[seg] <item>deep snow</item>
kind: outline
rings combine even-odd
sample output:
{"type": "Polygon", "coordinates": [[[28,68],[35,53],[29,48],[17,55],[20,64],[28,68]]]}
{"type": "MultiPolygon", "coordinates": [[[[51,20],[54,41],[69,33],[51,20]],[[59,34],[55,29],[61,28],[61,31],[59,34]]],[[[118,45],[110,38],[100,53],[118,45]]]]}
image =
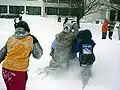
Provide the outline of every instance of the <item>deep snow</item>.
{"type": "MultiPolygon", "coordinates": [[[[44,51],[43,53],[44,53],[40,60],[39,58],[39,60],[34,59],[31,55],[30,60],[29,70],[28,73],[29,77],[27,83],[27,90],[81,90],[81,85],[82,87],[80,73],[80,69],[78,61],[75,61],[75,64],[72,65],[69,71],[60,75],[56,76],[50,76],[42,80],[40,75],[38,74],[41,67],[42,68],[43,68],[48,65],[51,58],[49,54],[52,41],[54,40],[55,34],[56,34],[62,30],[62,27],[63,19],[61,23],[59,22],[57,22],[57,16],[50,16],[46,17],[34,16],[23,15],[23,19],[28,22],[29,25],[31,30],[31,33],[36,36],[40,43],[44,51]]],[[[116,27],[113,36],[113,40],[109,40],[108,37],[106,40],[102,40],[101,37],[101,24],[86,23],[82,23],[81,25],[81,29],[90,29],[93,35],[93,38],[96,43],[96,45],[94,49],[94,52],[96,56],[96,60],[92,67],[93,75],[89,82],[89,87],[85,89],[88,90],[120,90],[120,84],[119,86],[120,80],[120,54],[120,41],[118,40],[117,31],[116,27]]],[[[14,33],[14,25],[13,19],[0,19],[0,39],[1,43],[0,44],[0,48],[4,47],[3,46],[6,42],[8,37],[14,33]]],[[[5,85],[2,78],[1,71],[1,67],[0,70],[0,90],[6,90],[5,85]]]]}

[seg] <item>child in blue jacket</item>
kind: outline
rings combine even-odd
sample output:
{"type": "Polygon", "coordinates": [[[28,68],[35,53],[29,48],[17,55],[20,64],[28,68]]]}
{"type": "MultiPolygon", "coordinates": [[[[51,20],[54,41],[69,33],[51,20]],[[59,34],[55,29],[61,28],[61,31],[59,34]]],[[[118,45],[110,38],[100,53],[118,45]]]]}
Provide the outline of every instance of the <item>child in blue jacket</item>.
{"type": "Polygon", "coordinates": [[[90,31],[90,30],[87,29],[81,32],[83,33],[80,33],[81,35],[80,34],[77,40],[74,45],[73,44],[72,51],[75,53],[79,53],[79,56],[80,66],[83,65],[89,65],[93,64],[94,60],[95,62],[95,57],[93,51],[93,49],[96,43],[92,40],[92,35],[90,31]]]}
{"type": "Polygon", "coordinates": [[[79,53],[79,60],[81,69],[81,73],[83,81],[83,87],[88,83],[89,77],[93,76],[92,75],[92,71],[91,70],[92,64],[93,64],[95,60],[95,56],[93,52],[93,49],[96,44],[92,39],[92,35],[90,31],[91,30],[86,29],[86,30],[80,32],[78,36],[79,36],[76,42],[76,44],[75,42],[72,48],[72,51],[75,53],[79,53]]]}

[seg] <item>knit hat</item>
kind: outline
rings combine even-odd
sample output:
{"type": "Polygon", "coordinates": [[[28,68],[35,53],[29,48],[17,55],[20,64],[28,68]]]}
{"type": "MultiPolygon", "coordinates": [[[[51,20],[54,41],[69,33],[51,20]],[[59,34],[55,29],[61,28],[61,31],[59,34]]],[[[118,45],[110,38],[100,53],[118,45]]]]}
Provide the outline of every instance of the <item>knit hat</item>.
{"type": "Polygon", "coordinates": [[[72,32],[73,33],[74,33],[76,37],[79,31],[79,29],[76,23],[72,23],[68,22],[64,25],[63,30],[63,32],[68,33],[72,32]]]}
{"type": "Polygon", "coordinates": [[[25,31],[30,32],[30,29],[27,23],[28,22],[22,21],[21,21],[17,23],[16,28],[22,27],[22,29],[23,27],[25,31]]]}
{"type": "Polygon", "coordinates": [[[83,39],[91,39],[92,38],[92,34],[90,30],[89,29],[85,29],[83,32],[83,37],[84,35],[83,39]]]}
{"type": "Polygon", "coordinates": [[[73,23],[68,22],[64,25],[63,30],[63,32],[75,32],[71,30],[75,28],[73,28],[73,23]]]}

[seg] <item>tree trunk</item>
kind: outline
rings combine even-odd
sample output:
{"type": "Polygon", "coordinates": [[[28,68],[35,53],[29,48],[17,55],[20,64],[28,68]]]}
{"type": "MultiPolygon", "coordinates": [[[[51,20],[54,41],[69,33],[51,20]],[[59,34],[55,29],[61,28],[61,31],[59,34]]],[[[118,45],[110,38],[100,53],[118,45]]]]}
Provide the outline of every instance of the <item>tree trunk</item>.
{"type": "Polygon", "coordinates": [[[77,16],[77,20],[76,20],[78,27],[79,28],[80,28],[80,24],[79,19],[80,21],[80,16],[77,16]]]}

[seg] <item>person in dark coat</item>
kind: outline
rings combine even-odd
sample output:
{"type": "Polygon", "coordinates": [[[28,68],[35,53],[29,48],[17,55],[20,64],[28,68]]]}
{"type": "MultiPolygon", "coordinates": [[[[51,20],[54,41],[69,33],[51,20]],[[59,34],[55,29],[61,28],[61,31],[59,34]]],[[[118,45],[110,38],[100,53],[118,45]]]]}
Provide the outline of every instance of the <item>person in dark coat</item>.
{"type": "Polygon", "coordinates": [[[108,31],[109,31],[108,35],[109,39],[113,40],[112,39],[112,36],[114,31],[115,23],[116,22],[110,21],[108,25],[108,31]]]}
{"type": "MultiPolygon", "coordinates": [[[[73,45],[73,50],[72,48],[73,52],[74,52],[78,53],[79,51],[79,53],[80,66],[83,64],[92,64],[92,61],[86,62],[84,60],[83,55],[85,50],[83,50],[84,47],[88,47],[83,45],[89,45],[87,46],[91,45],[90,51],[91,50],[90,52],[89,50],[90,54],[93,54],[93,49],[95,45],[95,42],[90,38],[92,38],[92,34],[91,34],[90,30],[85,30],[79,33],[82,33],[82,35],[78,35],[80,39],[78,39],[76,43],[73,45]]],[[[89,54],[89,53],[88,52],[88,54],[89,54]]]]}
{"type": "Polygon", "coordinates": [[[91,78],[92,74],[92,70],[91,72],[92,63],[93,64],[95,60],[95,56],[93,52],[93,49],[96,44],[92,39],[92,35],[90,31],[90,30],[87,29],[85,30],[79,33],[82,33],[78,36],[81,38],[77,40],[77,41],[73,46],[72,51],[75,53],[79,53],[79,60],[81,69],[81,73],[83,81],[83,85],[85,86],[88,82],[90,76],[91,78]]]}
{"type": "Polygon", "coordinates": [[[14,20],[14,26],[16,30],[17,26],[16,17],[14,20]]]}
{"type": "Polygon", "coordinates": [[[63,26],[68,22],[68,18],[66,17],[64,22],[63,25],[63,26]]]}

